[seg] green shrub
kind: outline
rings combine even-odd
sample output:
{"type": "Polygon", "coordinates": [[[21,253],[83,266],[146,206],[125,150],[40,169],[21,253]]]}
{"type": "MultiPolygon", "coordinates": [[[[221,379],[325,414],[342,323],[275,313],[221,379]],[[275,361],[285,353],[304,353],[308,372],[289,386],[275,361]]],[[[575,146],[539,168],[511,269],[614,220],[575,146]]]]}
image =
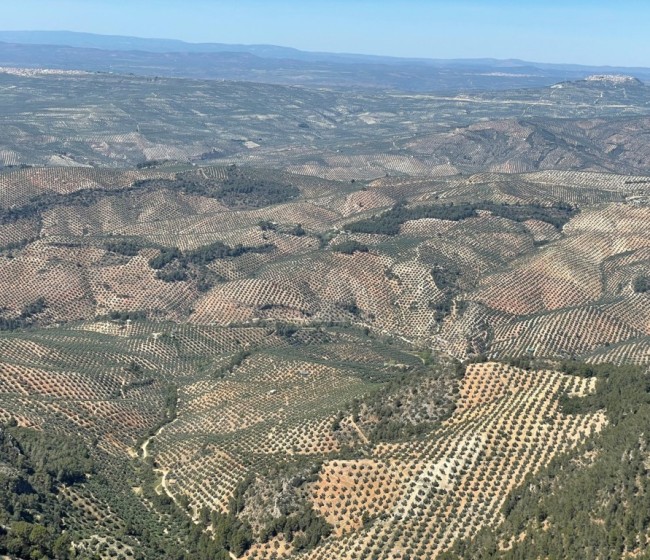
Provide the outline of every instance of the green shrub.
{"type": "Polygon", "coordinates": [[[107,251],[119,254],[126,256],[136,256],[141,248],[141,245],[137,241],[133,240],[119,240],[117,241],[110,241],[105,244],[105,247],[107,251]]]}
{"type": "Polygon", "coordinates": [[[355,240],[347,240],[331,246],[332,251],[345,254],[351,255],[356,252],[368,252],[369,248],[365,245],[355,240]]]}
{"type": "Polygon", "coordinates": [[[645,293],[650,291],[650,277],[640,276],[634,280],[633,288],[636,293],[645,293]]]}
{"type": "Polygon", "coordinates": [[[381,214],[372,217],[347,224],[344,229],[351,232],[389,235],[393,236],[398,234],[401,225],[407,221],[427,218],[431,218],[455,221],[460,221],[477,215],[477,210],[487,210],[498,216],[520,222],[531,219],[535,219],[549,223],[559,229],[579,211],[568,204],[560,203],[554,206],[528,205],[510,205],[487,202],[473,204],[465,203],[456,205],[452,203],[445,205],[426,205],[407,207],[406,202],[399,202],[391,209],[381,214]]]}

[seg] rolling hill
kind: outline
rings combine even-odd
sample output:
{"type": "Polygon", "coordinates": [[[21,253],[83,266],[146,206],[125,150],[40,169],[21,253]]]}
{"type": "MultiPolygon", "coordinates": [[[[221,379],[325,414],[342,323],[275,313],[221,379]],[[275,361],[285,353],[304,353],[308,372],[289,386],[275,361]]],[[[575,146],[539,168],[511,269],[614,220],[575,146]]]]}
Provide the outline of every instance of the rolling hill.
{"type": "Polygon", "coordinates": [[[0,75],[0,161],[0,546],[9,558],[315,559],[624,558],[648,555],[650,523],[647,501],[650,339],[649,89],[635,79],[603,76],[534,89],[446,94],[390,92],[7,68],[0,75]]]}

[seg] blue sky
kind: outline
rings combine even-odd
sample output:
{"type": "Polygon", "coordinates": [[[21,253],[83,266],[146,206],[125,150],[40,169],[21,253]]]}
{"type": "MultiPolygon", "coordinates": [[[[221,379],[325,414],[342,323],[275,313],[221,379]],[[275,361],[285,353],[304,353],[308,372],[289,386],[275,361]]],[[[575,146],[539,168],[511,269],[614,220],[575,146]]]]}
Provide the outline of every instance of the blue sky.
{"type": "Polygon", "coordinates": [[[646,0],[484,0],[326,0],[55,0],[4,0],[0,28],[7,30],[56,29],[147,37],[174,38],[194,42],[253,43],[274,44],[315,51],[345,52],[438,58],[473,58],[477,57],[516,58],[535,61],[650,67],[650,1],[646,0]]]}

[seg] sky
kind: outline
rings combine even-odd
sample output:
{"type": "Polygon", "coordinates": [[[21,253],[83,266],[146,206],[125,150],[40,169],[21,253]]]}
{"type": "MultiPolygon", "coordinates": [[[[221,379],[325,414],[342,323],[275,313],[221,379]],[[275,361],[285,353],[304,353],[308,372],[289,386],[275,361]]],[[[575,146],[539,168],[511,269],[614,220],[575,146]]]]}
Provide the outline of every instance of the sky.
{"type": "Polygon", "coordinates": [[[144,37],[180,39],[191,42],[207,42],[281,45],[312,51],[342,52],[428,58],[513,58],[541,62],[650,67],[650,1],[645,0],[357,0],[13,0],[3,0],[0,28],[4,30],[65,30],[144,37]]]}

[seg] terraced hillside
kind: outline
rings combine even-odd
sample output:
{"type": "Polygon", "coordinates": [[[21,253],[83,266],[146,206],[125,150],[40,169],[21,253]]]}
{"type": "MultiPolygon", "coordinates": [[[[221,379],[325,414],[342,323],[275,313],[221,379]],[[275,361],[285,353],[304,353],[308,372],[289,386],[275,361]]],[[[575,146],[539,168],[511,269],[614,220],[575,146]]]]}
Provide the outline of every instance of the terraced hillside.
{"type": "MultiPolygon", "coordinates": [[[[167,550],[166,533],[179,534],[183,515],[212,527],[229,509],[245,530],[247,544],[240,546],[245,558],[265,558],[310,549],[308,557],[366,557],[374,551],[391,558],[394,550],[418,549],[421,553],[440,551],[452,542],[460,525],[468,536],[492,519],[516,477],[503,477],[505,487],[481,487],[480,465],[491,471],[504,469],[496,455],[498,449],[522,449],[521,463],[507,463],[522,475],[534,464],[540,466],[605,425],[600,412],[580,418],[561,414],[556,399],[562,389],[578,395],[593,390],[591,382],[547,372],[531,374],[494,363],[471,366],[460,381],[452,364],[428,365],[412,352],[350,328],[302,329],[291,334],[269,326],[229,328],[126,320],[85,322],[64,328],[10,333],[0,336],[2,389],[0,414],[12,424],[63,436],[75,433],[89,448],[97,466],[93,478],[79,485],[63,480],[55,487],[64,509],[64,524],[76,549],[129,558],[156,547],[167,550]],[[389,403],[392,394],[412,410],[427,409],[412,416],[394,411],[391,421],[421,427],[418,439],[394,443],[389,429],[375,429],[383,411],[373,412],[373,402],[389,403]],[[440,514],[424,516],[425,524],[397,539],[396,527],[427,504],[440,514]],[[309,525],[290,532],[276,520],[308,515],[309,525]],[[531,409],[529,392],[540,393],[536,407],[531,409]],[[389,537],[390,547],[377,547],[383,534],[389,537]],[[477,492],[489,501],[467,501],[477,492]],[[98,518],[97,511],[111,511],[111,516],[98,518]],[[233,495],[242,502],[233,513],[233,495]],[[439,509],[436,505],[441,498],[450,507],[439,509]],[[123,488],[119,494],[110,494],[109,487],[123,488]],[[443,518],[451,525],[441,533],[443,518]]],[[[233,553],[240,547],[227,540],[225,546],[233,553]]]]}
{"type": "Polygon", "coordinates": [[[608,422],[603,409],[579,416],[563,411],[562,394],[585,395],[595,390],[594,380],[553,372],[553,363],[531,373],[502,361],[579,358],[583,361],[648,364],[648,251],[647,178],[588,172],[549,171],[518,174],[489,173],[433,179],[410,177],[340,182],[264,168],[154,164],[135,170],[29,168],[4,171],[1,223],[0,292],[2,311],[0,412],[5,421],[21,428],[80,438],[99,467],[88,481],[55,484],[72,543],[79,550],[126,558],[173,548],[168,534],[184,541],[189,559],[222,551],[246,558],[431,558],[501,522],[500,512],[518,481],[595,436],[608,422]],[[499,359],[462,368],[454,359],[499,359]],[[113,522],[97,522],[96,511],[109,508],[113,522]],[[152,532],[155,517],[164,522],[152,532]]]}
{"type": "Polygon", "coordinates": [[[92,75],[11,75],[0,76],[9,104],[18,86],[34,93],[32,110],[4,116],[5,165],[0,172],[0,552],[14,558],[314,559],[603,558],[643,557],[649,549],[648,470],[650,327],[650,178],[648,164],[646,89],[641,84],[569,83],[545,90],[445,97],[379,94],[92,75]],[[79,94],[73,103],[63,93],[70,87],[79,94]],[[105,85],[121,84],[114,96],[105,85]]]}
{"type": "Polygon", "coordinates": [[[578,357],[602,362],[604,353],[616,355],[650,335],[646,293],[638,287],[648,275],[648,181],[644,177],[582,172],[489,173],[436,179],[384,178],[368,182],[337,182],[272,170],[232,167],[162,166],[130,171],[36,168],[5,171],[0,236],[0,303],[5,324],[49,324],[134,313],[152,319],[199,325],[253,324],[260,321],[284,321],[301,326],[330,323],[350,323],[379,334],[397,335],[460,359],[481,353],[493,356],[578,357]]]}

